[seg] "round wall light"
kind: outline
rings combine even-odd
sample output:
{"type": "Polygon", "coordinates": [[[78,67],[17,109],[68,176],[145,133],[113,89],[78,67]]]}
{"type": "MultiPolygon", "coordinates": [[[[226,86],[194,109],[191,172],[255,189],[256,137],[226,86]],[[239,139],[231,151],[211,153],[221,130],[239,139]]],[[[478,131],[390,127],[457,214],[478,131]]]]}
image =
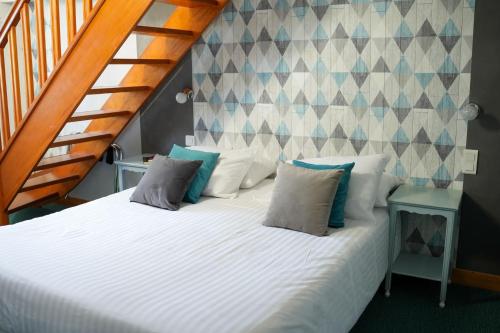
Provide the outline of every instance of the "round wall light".
{"type": "Polygon", "coordinates": [[[471,121],[475,119],[479,116],[480,110],[480,108],[478,104],[474,103],[468,103],[468,104],[464,106],[461,110],[461,112],[463,119],[467,121],[471,121]]]}
{"type": "Polygon", "coordinates": [[[184,104],[189,100],[193,98],[193,93],[192,89],[188,88],[184,88],[182,91],[176,94],[176,99],[177,103],[182,104],[184,104]]]}

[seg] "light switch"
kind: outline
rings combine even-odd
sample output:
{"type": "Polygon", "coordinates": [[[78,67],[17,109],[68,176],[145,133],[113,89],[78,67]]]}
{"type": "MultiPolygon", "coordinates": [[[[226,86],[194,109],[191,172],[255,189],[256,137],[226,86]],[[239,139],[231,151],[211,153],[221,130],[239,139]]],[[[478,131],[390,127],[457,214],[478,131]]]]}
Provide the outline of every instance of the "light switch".
{"type": "Polygon", "coordinates": [[[188,146],[194,146],[195,144],[195,137],[191,135],[186,135],[185,138],[185,145],[188,146]]]}
{"type": "Polygon", "coordinates": [[[474,174],[474,176],[477,172],[478,150],[473,150],[465,149],[463,153],[462,170],[463,174],[474,174]]]}

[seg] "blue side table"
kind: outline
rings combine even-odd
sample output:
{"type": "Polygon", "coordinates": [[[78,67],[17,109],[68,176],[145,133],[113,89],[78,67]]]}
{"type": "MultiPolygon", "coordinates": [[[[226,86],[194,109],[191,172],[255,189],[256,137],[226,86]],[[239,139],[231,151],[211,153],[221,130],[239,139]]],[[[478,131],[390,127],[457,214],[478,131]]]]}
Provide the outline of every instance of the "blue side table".
{"type": "Polygon", "coordinates": [[[391,279],[392,273],[433,280],[441,282],[440,299],[439,307],[444,308],[450,273],[450,266],[455,266],[461,203],[462,191],[454,190],[419,187],[408,185],[402,185],[388,198],[390,213],[389,258],[389,264],[385,282],[386,297],[390,297],[391,279]],[[394,258],[396,227],[400,220],[400,211],[419,214],[443,216],[446,220],[446,232],[444,250],[444,254],[438,258],[425,255],[412,254],[401,252],[395,261],[394,258]]]}
{"type": "Polygon", "coordinates": [[[114,162],[117,168],[117,184],[116,188],[119,193],[125,189],[124,180],[124,172],[127,171],[136,173],[140,173],[144,174],[149,167],[149,163],[144,163],[143,158],[147,156],[151,156],[153,154],[144,154],[142,155],[134,156],[126,159],[118,160],[114,162]]]}

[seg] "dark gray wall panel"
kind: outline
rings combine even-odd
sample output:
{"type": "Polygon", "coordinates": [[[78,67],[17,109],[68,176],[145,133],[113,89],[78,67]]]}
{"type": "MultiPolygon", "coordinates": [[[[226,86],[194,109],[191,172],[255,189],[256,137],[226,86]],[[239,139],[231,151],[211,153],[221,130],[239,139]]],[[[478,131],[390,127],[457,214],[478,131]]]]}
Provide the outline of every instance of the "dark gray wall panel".
{"type": "Polygon", "coordinates": [[[185,135],[193,134],[193,106],[192,101],[182,104],[178,104],[175,99],[175,95],[185,87],[192,88],[192,70],[191,55],[187,54],[167,80],[160,88],[149,104],[141,113],[141,129],[142,149],[143,153],[160,153],[165,154],[169,152],[172,145],[175,144],[184,145],[185,141],[185,135]]]}
{"type": "Polygon", "coordinates": [[[482,106],[483,112],[478,119],[470,122],[468,127],[467,148],[479,150],[478,175],[466,175],[464,181],[464,188],[465,194],[459,248],[459,258],[458,267],[495,274],[500,274],[500,124],[500,21],[500,1],[480,0],[476,2],[471,89],[471,101],[476,102],[482,106]]]}

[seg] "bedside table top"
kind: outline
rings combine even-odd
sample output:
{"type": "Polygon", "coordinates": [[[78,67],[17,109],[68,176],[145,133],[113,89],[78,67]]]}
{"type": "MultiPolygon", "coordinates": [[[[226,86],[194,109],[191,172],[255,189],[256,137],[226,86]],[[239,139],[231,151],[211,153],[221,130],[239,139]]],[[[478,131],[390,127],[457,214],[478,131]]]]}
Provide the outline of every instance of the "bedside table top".
{"type": "Polygon", "coordinates": [[[149,163],[144,163],[143,161],[143,157],[154,155],[155,154],[142,154],[144,155],[140,155],[134,156],[120,160],[114,161],[114,165],[115,164],[119,166],[125,166],[134,167],[147,168],[149,167],[149,163]]]}
{"type": "Polygon", "coordinates": [[[433,208],[456,211],[459,209],[462,196],[462,191],[449,189],[439,189],[408,185],[401,185],[388,199],[389,203],[433,208]]]}

